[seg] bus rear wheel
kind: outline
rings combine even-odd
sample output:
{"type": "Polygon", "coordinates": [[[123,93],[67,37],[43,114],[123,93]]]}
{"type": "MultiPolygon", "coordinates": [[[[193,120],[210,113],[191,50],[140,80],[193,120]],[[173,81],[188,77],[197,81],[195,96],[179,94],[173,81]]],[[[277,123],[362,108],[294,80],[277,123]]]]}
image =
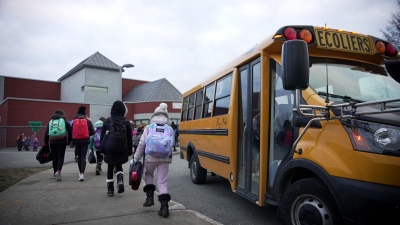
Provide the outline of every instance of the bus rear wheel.
{"type": "Polygon", "coordinates": [[[283,224],[292,225],[306,225],[310,224],[321,225],[328,225],[343,224],[342,217],[334,199],[327,187],[319,179],[313,178],[308,178],[296,182],[290,186],[284,195],[280,209],[280,217],[283,224]]]}
{"type": "Polygon", "coordinates": [[[205,183],[207,175],[207,170],[201,167],[195,154],[192,154],[190,163],[190,167],[191,179],[194,184],[201,184],[205,183]]]}

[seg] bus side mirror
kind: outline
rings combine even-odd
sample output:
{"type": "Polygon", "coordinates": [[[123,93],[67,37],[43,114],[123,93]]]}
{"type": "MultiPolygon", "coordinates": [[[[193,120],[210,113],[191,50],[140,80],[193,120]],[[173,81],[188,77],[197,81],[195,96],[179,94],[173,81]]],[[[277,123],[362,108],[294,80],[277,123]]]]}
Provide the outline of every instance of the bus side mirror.
{"type": "Polygon", "coordinates": [[[386,59],[384,60],[386,69],[389,73],[391,77],[399,83],[400,83],[400,60],[386,60],[386,59]]]}
{"type": "Polygon", "coordinates": [[[282,73],[283,88],[286,90],[292,90],[299,89],[304,90],[308,88],[309,82],[309,58],[307,44],[302,40],[291,40],[284,43],[282,47],[282,63],[283,75],[282,73]]]}

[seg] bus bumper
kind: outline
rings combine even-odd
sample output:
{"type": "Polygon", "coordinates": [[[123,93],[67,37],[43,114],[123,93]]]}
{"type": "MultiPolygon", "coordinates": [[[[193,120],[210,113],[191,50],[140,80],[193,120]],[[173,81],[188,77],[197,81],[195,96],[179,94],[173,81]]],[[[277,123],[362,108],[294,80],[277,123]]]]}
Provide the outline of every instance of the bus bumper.
{"type": "Polygon", "coordinates": [[[391,186],[347,179],[335,177],[332,178],[337,185],[338,190],[341,196],[343,204],[339,206],[343,214],[346,224],[400,224],[400,187],[391,186]]]}

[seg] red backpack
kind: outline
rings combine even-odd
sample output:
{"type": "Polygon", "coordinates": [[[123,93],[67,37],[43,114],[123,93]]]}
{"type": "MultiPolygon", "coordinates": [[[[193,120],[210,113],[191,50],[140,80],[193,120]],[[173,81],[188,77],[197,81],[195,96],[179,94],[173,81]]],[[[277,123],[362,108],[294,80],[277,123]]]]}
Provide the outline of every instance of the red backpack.
{"type": "Polygon", "coordinates": [[[79,140],[80,139],[88,139],[89,137],[89,133],[88,122],[86,118],[77,118],[73,120],[73,125],[72,138],[75,139],[79,140]]]}

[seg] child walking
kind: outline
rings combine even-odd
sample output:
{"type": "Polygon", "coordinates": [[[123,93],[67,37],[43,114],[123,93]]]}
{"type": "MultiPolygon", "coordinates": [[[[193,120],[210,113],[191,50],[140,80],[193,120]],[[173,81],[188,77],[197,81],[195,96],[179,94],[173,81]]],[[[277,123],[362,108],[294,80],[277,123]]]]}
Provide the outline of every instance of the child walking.
{"type": "Polygon", "coordinates": [[[38,147],[40,143],[41,142],[39,142],[37,137],[35,137],[32,143],[33,151],[36,152],[38,147]]]}
{"type": "Polygon", "coordinates": [[[101,153],[104,157],[104,161],[108,164],[107,173],[107,180],[106,178],[107,186],[107,196],[114,196],[114,186],[113,171],[116,166],[117,174],[116,172],[117,182],[117,189],[118,193],[124,193],[124,183],[123,178],[124,174],[123,171],[122,164],[128,162],[128,158],[132,153],[132,129],[129,122],[125,117],[128,111],[125,105],[122,101],[117,100],[113,104],[111,111],[111,116],[104,121],[100,139],[102,143],[105,136],[107,132],[107,135],[110,129],[110,125],[113,121],[113,123],[124,124],[121,126],[125,127],[126,135],[126,145],[125,149],[104,149],[102,145],[101,149],[101,153]]]}

